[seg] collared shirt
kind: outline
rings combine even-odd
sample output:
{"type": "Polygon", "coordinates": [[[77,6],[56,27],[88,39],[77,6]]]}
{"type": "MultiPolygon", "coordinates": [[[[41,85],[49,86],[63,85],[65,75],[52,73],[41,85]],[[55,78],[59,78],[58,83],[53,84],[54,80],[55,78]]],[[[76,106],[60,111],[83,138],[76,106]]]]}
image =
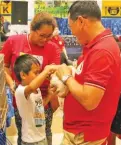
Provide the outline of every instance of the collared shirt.
{"type": "Polygon", "coordinates": [[[120,52],[119,47],[114,39],[110,30],[105,30],[104,32],[100,34],[87,45],[83,48],[83,55],[79,58],[78,62],[78,66],[76,71],[75,80],[82,85],[86,84],[87,85],[96,87],[105,90],[104,95],[101,101],[97,107],[93,110],[89,111],[84,108],[73,96],[71,93],[65,98],[64,109],[64,129],[75,134],[82,132],[84,133],[84,137],[86,141],[93,141],[98,140],[104,138],[108,136],[110,131],[110,127],[113,119],[116,112],[118,102],[120,94],[121,80],[121,73],[120,52]]]}

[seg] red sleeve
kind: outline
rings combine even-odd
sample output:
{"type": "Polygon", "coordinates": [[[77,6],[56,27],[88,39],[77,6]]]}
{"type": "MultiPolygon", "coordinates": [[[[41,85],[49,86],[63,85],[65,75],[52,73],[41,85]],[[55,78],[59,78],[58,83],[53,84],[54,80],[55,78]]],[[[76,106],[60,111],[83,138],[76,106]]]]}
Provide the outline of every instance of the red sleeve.
{"type": "Polygon", "coordinates": [[[109,80],[111,77],[113,73],[114,63],[114,59],[110,53],[104,50],[100,50],[93,52],[91,54],[90,53],[86,61],[88,63],[84,64],[86,65],[86,72],[84,77],[84,81],[85,83],[83,84],[86,84],[94,86],[101,88],[105,90],[107,85],[108,85],[109,80]]]}
{"type": "Polygon", "coordinates": [[[10,38],[8,38],[6,42],[4,44],[3,48],[0,52],[1,53],[5,54],[4,55],[4,63],[6,64],[10,64],[12,55],[12,42],[10,38]]]}
{"type": "Polygon", "coordinates": [[[60,56],[61,52],[58,46],[52,42],[48,43],[51,45],[48,46],[50,51],[49,54],[49,64],[53,64],[52,63],[56,64],[60,64],[60,56]]]}
{"type": "Polygon", "coordinates": [[[65,46],[65,44],[64,39],[60,36],[55,36],[57,37],[53,37],[51,41],[57,45],[58,45],[59,49],[60,47],[61,52],[65,46]]]}

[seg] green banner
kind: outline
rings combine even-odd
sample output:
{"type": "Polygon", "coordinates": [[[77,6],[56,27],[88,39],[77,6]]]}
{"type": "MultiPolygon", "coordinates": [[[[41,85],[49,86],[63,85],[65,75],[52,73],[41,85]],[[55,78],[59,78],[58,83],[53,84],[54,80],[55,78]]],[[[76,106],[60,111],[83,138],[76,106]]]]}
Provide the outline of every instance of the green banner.
{"type": "Polygon", "coordinates": [[[38,0],[36,2],[35,0],[35,5],[34,6],[35,10],[35,14],[40,13],[38,12],[43,12],[44,11],[50,13],[55,17],[57,17],[62,18],[67,17],[68,13],[68,10],[71,3],[70,2],[62,1],[47,1],[45,2],[38,0]]]}

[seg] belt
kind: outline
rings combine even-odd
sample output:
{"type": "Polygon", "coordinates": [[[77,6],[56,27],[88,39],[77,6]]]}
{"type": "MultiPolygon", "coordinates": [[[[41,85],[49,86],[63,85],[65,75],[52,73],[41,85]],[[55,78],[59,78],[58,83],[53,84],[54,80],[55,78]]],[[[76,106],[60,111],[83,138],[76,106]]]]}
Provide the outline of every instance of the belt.
{"type": "Polygon", "coordinates": [[[36,144],[36,145],[40,143],[42,141],[30,143],[22,141],[21,142],[25,145],[31,145],[36,144]]]}

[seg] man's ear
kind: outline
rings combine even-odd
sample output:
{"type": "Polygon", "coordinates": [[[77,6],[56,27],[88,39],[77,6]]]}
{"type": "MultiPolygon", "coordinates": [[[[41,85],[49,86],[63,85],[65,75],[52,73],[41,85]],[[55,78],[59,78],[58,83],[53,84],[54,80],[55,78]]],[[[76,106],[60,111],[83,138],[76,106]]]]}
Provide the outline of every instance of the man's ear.
{"type": "Polygon", "coordinates": [[[23,72],[20,72],[20,76],[22,80],[25,80],[26,76],[27,75],[23,72]]]}
{"type": "Polygon", "coordinates": [[[77,27],[78,25],[81,30],[84,26],[85,24],[85,18],[81,17],[83,16],[78,16],[77,21],[77,27]]]}
{"type": "Polygon", "coordinates": [[[82,16],[78,16],[77,21],[82,24],[83,22],[83,17],[82,16]]]}

